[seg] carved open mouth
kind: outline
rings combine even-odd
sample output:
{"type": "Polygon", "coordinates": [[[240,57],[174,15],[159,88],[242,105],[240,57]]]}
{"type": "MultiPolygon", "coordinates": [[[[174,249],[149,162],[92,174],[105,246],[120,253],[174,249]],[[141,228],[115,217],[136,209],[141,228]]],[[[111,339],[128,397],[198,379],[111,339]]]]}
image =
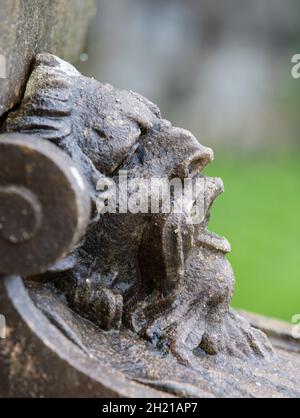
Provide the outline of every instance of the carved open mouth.
{"type": "Polygon", "coordinates": [[[231,247],[227,239],[216,234],[208,230],[208,226],[211,215],[211,210],[214,202],[218,196],[224,192],[224,185],[222,180],[218,178],[204,177],[205,184],[204,197],[204,205],[205,217],[198,234],[196,241],[196,245],[207,247],[224,253],[228,253],[231,251],[231,247]]]}

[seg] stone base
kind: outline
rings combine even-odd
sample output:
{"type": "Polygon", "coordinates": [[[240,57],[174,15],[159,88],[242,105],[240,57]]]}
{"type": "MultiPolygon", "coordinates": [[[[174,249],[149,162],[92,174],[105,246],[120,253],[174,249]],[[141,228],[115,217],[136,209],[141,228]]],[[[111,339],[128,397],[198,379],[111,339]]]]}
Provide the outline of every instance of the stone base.
{"type": "Polygon", "coordinates": [[[285,323],[247,313],[243,313],[252,324],[268,334],[275,350],[275,357],[271,360],[250,359],[245,361],[222,355],[210,356],[200,352],[195,353],[195,361],[189,368],[178,364],[174,356],[160,353],[148,343],[126,330],[107,332],[97,329],[94,325],[75,314],[67,307],[62,299],[45,288],[34,288],[27,290],[20,278],[7,278],[0,282],[0,311],[7,319],[7,338],[0,341],[0,397],[167,397],[173,396],[186,397],[300,397],[300,341],[293,338],[290,326],[285,323]]]}

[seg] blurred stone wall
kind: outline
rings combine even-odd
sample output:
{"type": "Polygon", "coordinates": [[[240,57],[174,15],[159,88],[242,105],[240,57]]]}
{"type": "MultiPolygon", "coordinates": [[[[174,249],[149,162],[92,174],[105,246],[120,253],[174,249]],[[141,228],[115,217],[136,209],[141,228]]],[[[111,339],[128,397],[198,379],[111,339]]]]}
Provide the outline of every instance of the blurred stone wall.
{"type": "Polygon", "coordinates": [[[0,0],[0,116],[17,104],[23,92],[28,76],[33,57],[40,52],[50,52],[70,61],[76,61],[85,45],[87,32],[90,25],[91,19],[95,12],[94,0],[41,0],[0,0]]]}
{"type": "Polygon", "coordinates": [[[297,0],[253,0],[246,2],[235,0],[98,0],[98,16],[92,28],[87,53],[82,55],[81,70],[88,75],[123,88],[135,90],[147,96],[160,106],[165,116],[176,124],[184,126],[195,132],[203,142],[224,145],[229,144],[244,148],[270,147],[270,141],[274,147],[295,142],[299,125],[296,109],[292,108],[288,95],[293,82],[290,74],[292,54],[297,53],[297,42],[300,47],[299,22],[299,8],[297,0]]]}

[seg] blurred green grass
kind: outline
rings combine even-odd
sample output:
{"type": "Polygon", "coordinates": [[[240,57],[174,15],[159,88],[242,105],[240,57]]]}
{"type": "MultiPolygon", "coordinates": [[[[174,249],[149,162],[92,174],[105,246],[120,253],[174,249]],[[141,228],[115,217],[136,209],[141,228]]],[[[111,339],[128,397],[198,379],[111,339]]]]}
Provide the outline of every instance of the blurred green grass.
{"type": "Polygon", "coordinates": [[[205,170],[207,175],[222,177],[225,184],[225,193],[216,200],[213,210],[209,229],[228,238],[232,246],[232,252],[229,257],[234,269],[236,278],[236,286],[232,306],[290,321],[293,315],[300,312],[300,191],[300,159],[298,154],[253,156],[245,155],[228,155],[217,152],[215,162],[205,170]]]}

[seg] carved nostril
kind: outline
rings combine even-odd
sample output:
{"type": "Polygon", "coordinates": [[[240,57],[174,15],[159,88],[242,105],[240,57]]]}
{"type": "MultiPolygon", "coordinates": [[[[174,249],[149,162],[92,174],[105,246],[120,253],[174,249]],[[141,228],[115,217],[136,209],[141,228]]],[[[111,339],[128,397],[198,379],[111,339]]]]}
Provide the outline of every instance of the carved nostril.
{"type": "Polygon", "coordinates": [[[196,175],[202,171],[206,165],[213,161],[214,156],[213,155],[213,151],[207,148],[200,146],[200,149],[190,154],[191,155],[175,167],[174,174],[181,178],[192,177],[196,175]]]}
{"type": "Polygon", "coordinates": [[[203,167],[203,160],[201,159],[196,159],[190,163],[188,167],[188,172],[190,176],[193,176],[200,172],[203,167]]]}
{"type": "Polygon", "coordinates": [[[203,170],[206,165],[207,165],[214,160],[214,156],[213,151],[209,148],[199,145],[199,148],[190,159],[191,160],[188,167],[189,175],[192,176],[197,174],[203,170]]]}
{"type": "Polygon", "coordinates": [[[197,158],[199,159],[194,159],[188,166],[188,172],[189,176],[194,176],[196,175],[203,170],[203,168],[207,165],[209,161],[205,158],[197,158]]]}
{"type": "Polygon", "coordinates": [[[193,177],[203,170],[206,165],[213,161],[214,157],[212,149],[201,145],[191,132],[181,128],[173,127],[168,121],[162,121],[159,126],[159,131],[158,129],[160,139],[163,138],[162,142],[166,148],[166,155],[173,164],[173,165],[169,174],[171,178],[176,177],[183,179],[189,177],[193,177]]]}

